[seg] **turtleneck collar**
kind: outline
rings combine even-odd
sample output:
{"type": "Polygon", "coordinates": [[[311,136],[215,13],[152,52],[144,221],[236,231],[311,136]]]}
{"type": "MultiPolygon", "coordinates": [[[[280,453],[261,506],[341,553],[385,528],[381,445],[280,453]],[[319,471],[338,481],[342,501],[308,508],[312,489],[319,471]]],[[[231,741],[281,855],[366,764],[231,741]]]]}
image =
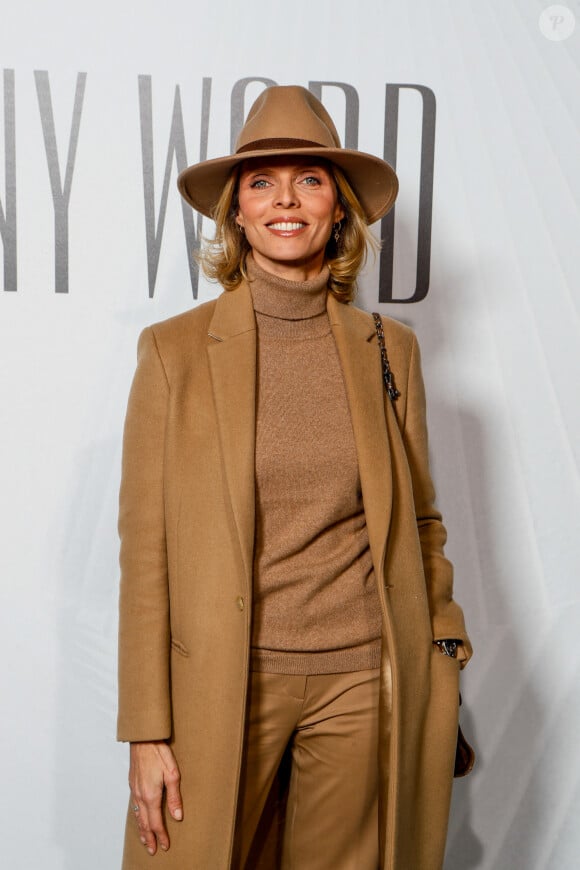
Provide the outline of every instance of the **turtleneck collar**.
{"type": "Polygon", "coordinates": [[[256,264],[251,254],[246,263],[254,309],[257,313],[276,318],[293,321],[305,320],[326,313],[326,302],[329,273],[328,267],[324,267],[318,276],[308,281],[291,281],[265,271],[256,264]]]}

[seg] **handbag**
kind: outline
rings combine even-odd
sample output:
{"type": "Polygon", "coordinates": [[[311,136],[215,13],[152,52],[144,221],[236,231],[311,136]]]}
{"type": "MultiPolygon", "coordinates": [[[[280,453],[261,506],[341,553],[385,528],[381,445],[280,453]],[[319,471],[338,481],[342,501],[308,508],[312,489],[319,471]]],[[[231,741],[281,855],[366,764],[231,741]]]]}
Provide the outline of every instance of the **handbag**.
{"type": "MultiPolygon", "coordinates": [[[[457,778],[463,777],[470,773],[474,766],[476,756],[473,748],[466,739],[463,733],[460,725],[458,725],[458,734],[454,767],[454,777],[457,778]]],[[[461,706],[462,702],[461,693],[459,696],[459,705],[461,706]]]]}
{"type": "MultiPolygon", "coordinates": [[[[395,386],[394,377],[389,362],[386,349],[383,325],[381,316],[377,313],[373,312],[372,316],[374,320],[380,352],[384,387],[392,403],[401,395],[395,386]]],[[[460,725],[458,725],[458,731],[454,769],[454,777],[458,778],[465,776],[471,772],[475,763],[475,751],[465,738],[460,725]]],[[[459,698],[459,705],[463,704],[460,693],[459,698]]]]}

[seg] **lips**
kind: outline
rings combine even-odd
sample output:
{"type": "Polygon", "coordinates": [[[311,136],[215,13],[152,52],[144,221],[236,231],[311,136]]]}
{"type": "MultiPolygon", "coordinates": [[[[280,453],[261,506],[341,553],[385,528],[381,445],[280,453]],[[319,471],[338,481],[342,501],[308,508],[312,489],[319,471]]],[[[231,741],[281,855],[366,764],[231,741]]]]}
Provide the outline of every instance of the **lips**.
{"type": "Polygon", "coordinates": [[[281,232],[291,232],[299,230],[305,227],[307,225],[303,222],[299,221],[278,221],[267,224],[268,229],[281,232]]]}

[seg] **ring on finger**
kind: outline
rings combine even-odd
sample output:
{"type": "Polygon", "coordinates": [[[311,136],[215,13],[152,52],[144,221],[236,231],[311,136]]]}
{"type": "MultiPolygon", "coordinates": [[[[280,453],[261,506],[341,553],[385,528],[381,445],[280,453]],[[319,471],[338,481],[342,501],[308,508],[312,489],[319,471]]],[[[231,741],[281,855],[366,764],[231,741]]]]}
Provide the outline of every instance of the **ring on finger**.
{"type": "Polygon", "coordinates": [[[132,809],[134,813],[138,813],[139,811],[139,806],[136,804],[135,803],[132,807],[132,809]]]}

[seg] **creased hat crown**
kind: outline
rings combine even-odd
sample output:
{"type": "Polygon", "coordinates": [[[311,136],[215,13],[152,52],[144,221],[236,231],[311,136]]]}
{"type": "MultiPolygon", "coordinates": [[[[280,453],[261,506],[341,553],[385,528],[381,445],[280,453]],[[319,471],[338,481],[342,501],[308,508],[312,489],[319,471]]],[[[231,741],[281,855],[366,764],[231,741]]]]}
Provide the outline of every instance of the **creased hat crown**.
{"type": "Polygon", "coordinates": [[[341,143],[333,121],[321,102],[310,91],[298,86],[281,86],[268,88],[256,99],[249,112],[245,123],[237,139],[235,147],[236,154],[253,148],[288,147],[312,147],[319,146],[331,148],[341,148],[341,143]],[[278,146],[265,143],[278,142],[278,146]]]}

